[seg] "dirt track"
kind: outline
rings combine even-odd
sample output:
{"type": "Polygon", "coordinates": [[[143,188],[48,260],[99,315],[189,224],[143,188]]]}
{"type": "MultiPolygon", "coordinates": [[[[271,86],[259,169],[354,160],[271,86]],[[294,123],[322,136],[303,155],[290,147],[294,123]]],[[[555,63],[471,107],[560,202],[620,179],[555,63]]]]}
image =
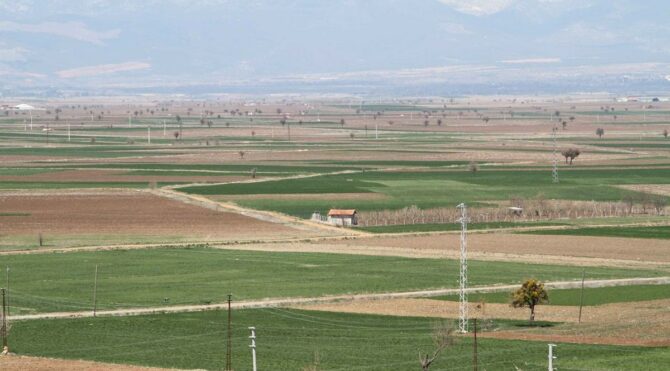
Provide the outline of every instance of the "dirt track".
{"type": "MultiPolygon", "coordinates": [[[[237,309],[279,307],[309,305],[321,305],[325,303],[347,302],[348,303],[369,300],[382,300],[431,297],[458,293],[458,289],[437,289],[433,290],[426,290],[402,292],[344,295],[337,295],[306,298],[302,297],[267,299],[232,302],[232,307],[237,309]]],[[[218,310],[227,308],[228,303],[218,303],[214,304],[187,305],[106,310],[97,311],[97,316],[124,316],[163,313],[193,312],[211,310],[218,310]]],[[[641,284],[670,284],[670,277],[659,277],[655,278],[633,278],[627,279],[593,280],[585,281],[585,287],[600,287],[641,284]]],[[[92,311],[81,311],[79,312],[57,312],[11,316],[13,320],[53,319],[60,318],[80,318],[93,316],[92,311]]],[[[519,285],[495,285],[491,286],[473,287],[467,289],[469,293],[486,292],[506,292],[515,289],[519,285]]],[[[546,288],[575,288],[580,287],[582,281],[558,281],[545,283],[546,288]]]]}

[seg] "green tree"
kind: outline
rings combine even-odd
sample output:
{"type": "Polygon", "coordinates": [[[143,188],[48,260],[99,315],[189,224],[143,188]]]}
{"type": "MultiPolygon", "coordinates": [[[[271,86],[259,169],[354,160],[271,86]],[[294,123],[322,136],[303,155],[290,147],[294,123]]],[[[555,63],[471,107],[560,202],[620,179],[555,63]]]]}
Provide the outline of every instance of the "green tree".
{"type": "Polygon", "coordinates": [[[544,303],[548,301],[548,294],[544,287],[544,284],[535,279],[527,279],[519,289],[512,293],[511,305],[515,308],[519,308],[528,307],[530,310],[530,315],[529,322],[533,322],[535,318],[535,309],[536,305],[544,303]]]}

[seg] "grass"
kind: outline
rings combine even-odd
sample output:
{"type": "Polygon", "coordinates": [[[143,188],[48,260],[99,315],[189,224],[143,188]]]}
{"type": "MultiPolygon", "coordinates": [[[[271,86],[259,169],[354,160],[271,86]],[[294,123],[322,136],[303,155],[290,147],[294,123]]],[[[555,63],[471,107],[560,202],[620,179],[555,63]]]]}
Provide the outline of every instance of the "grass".
{"type": "MultiPolygon", "coordinates": [[[[11,304],[13,313],[90,310],[94,267],[99,266],[97,301],[99,308],[104,309],[223,302],[227,294],[232,292],[237,300],[301,296],[308,297],[338,294],[405,291],[457,286],[458,264],[457,260],[411,258],[317,253],[284,253],[226,250],[202,248],[168,248],[145,250],[125,250],[55,254],[9,255],[0,257],[0,267],[9,267],[11,271],[11,304]]],[[[583,268],[557,265],[531,265],[520,263],[477,261],[472,260],[469,265],[470,275],[469,283],[473,286],[521,282],[524,278],[535,277],[545,281],[579,279],[583,268]]],[[[661,276],[667,273],[662,271],[594,267],[588,269],[590,277],[599,279],[661,276]]]]}
{"type": "MultiPolygon", "coordinates": [[[[666,299],[670,298],[670,285],[634,285],[632,286],[623,286],[592,288],[585,288],[583,305],[589,306],[616,303],[666,299]]],[[[573,306],[578,306],[580,302],[581,289],[548,289],[550,300],[548,304],[552,305],[573,306]]],[[[504,292],[471,294],[469,296],[470,301],[475,302],[483,301],[489,303],[509,303],[510,299],[510,293],[504,292]]],[[[459,301],[458,295],[446,295],[448,296],[437,297],[434,299],[453,301],[459,301]]]]}
{"type": "Polygon", "coordinates": [[[587,236],[621,237],[630,238],[670,239],[670,226],[614,226],[610,227],[589,227],[574,229],[548,230],[540,230],[519,232],[518,233],[544,235],[564,235],[587,236]]]}
{"type": "MultiPolygon", "coordinates": [[[[257,332],[258,367],[267,370],[300,370],[311,364],[317,353],[321,370],[363,370],[382,371],[420,369],[417,357],[417,351],[429,352],[433,349],[431,335],[435,320],[427,318],[383,316],[305,311],[290,309],[254,309],[233,311],[232,352],[233,369],[241,371],[251,369],[251,357],[248,345],[249,326],[256,326],[257,332]]],[[[226,343],[226,311],[122,317],[104,317],[80,319],[40,320],[13,323],[10,341],[12,351],[18,354],[175,368],[221,370],[225,365],[226,343]]],[[[666,370],[670,359],[668,348],[655,348],[570,344],[558,344],[556,366],[561,370],[666,370]]],[[[480,338],[478,342],[478,364],[480,369],[499,370],[512,370],[515,366],[524,370],[546,370],[546,342],[499,340],[480,338]]],[[[430,368],[434,370],[472,369],[472,341],[470,337],[459,337],[430,368]]],[[[495,321],[494,328],[514,328],[520,324],[513,321],[495,321]]]]}

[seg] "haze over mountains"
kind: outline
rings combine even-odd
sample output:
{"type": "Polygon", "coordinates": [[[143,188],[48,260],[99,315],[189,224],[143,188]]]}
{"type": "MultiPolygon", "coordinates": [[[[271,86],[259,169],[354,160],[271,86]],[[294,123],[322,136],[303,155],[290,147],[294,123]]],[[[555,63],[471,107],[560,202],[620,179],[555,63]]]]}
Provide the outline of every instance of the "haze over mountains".
{"type": "Polygon", "coordinates": [[[320,92],[329,93],[403,95],[574,92],[662,92],[670,88],[670,25],[666,23],[670,5],[667,1],[599,0],[342,0],[338,1],[270,0],[136,0],[0,0],[0,91],[3,95],[60,94],[65,91],[95,94],[140,92],[216,93],[220,92],[259,93],[320,92]]]}

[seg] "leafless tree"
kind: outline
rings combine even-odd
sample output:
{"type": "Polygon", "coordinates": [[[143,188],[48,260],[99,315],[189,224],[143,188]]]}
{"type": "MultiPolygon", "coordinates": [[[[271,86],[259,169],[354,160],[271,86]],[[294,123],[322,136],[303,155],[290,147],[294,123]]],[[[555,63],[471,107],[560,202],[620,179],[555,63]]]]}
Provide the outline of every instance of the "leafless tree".
{"type": "Polygon", "coordinates": [[[596,131],[596,135],[601,139],[605,132],[606,131],[602,128],[597,128],[596,131]]]}
{"type": "Polygon", "coordinates": [[[444,350],[455,343],[455,330],[447,324],[442,323],[434,325],[433,336],[434,349],[432,353],[425,353],[419,352],[419,359],[421,367],[423,371],[429,371],[430,367],[444,350]]]}
{"type": "Polygon", "coordinates": [[[239,151],[238,154],[240,158],[240,159],[244,159],[245,153],[246,155],[245,151],[239,151]]]}

